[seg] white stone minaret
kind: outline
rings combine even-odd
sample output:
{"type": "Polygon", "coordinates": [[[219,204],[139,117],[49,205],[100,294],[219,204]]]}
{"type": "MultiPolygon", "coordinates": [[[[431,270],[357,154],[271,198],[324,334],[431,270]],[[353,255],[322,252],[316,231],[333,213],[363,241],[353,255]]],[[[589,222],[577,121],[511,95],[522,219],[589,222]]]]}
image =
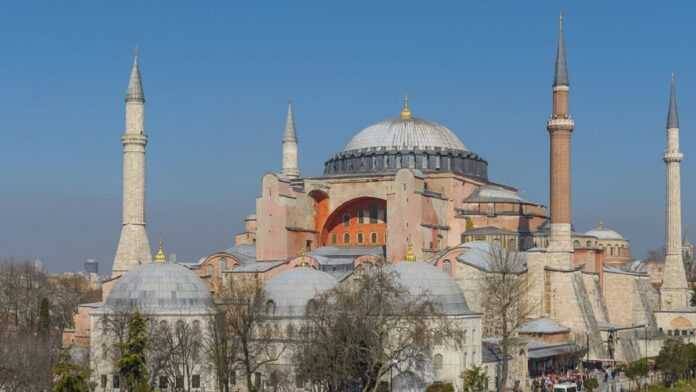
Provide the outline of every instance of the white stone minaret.
{"type": "Polygon", "coordinates": [[[665,243],[666,256],[661,293],[661,310],[676,310],[688,307],[688,288],[682,255],[680,175],[680,165],[683,155],[679,149],[679,123],[677,107],[675,79],[674,74],[672,76],[667,123],[667,147],[662,157],[666,165],[666,210],[665,243]]]}
{"type": "Polygon", "coordinates": [[[298,143],[292,109],[292,103],[288,102],[288,109],[285,132],[282,141],[282,169],[281,174],[288,178],[298,178],[300,174],[298,163],[298,143]]]}
{"type": "Polygon", "coordinates": [[[145,212],[145,152],[148,139],[144,132],[144,108],[145,100],[137,57],[136,53],[133,63],[125,103],[125,131],[121,138],[123,150],[123,225],[112,269],[112,276],[119,275],[142,263],[148,263],[152,261],[151,251],[146,229],[145,212]]]}

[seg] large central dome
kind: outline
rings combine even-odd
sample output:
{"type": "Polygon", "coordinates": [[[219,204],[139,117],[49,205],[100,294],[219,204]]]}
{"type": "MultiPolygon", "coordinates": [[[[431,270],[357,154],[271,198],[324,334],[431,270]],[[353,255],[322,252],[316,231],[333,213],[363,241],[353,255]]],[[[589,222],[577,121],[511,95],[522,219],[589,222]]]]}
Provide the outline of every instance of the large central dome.
{"type": "Polygon", "coordinates": [[[487,162],[469,150],[451,130],[441,125],[412,116],[406,98],[399,117],[381,121],[358,132],[340,153],[336,154],[325,162],[324,175],[331,176],[360,175],[377,175],[392,174],[402,168],[416,169],[422,172],[451,172],[461,175],[487,179],[487,162]]]}
{"type": "Polygon", "coordinates": [[[343,151],[350,151],[374,148],[393,149],[430,149],[439,148],[465,151],[469,151],[459,138],[449,129],[441,125],[418,118],[408,116],[407,118],[399,118],[387,119],[372,125],[358,132],[345,147],[343,151]]]}

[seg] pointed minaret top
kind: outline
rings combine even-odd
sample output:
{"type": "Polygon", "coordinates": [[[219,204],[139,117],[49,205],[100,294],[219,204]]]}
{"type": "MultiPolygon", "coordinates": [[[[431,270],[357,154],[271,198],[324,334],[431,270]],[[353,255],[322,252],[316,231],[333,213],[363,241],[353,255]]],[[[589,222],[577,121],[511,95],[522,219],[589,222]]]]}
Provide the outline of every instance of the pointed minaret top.
{"type": "Polygon", "coordinates": [[[135,101],[144,102],[145,98],[142,85],[142,80],[139,68],[138,58],[139,56],[137,47],[134,52],[134,58],[131,72],[128,87],[126,98],[126,102],[135,101]]]}
{"type": "Polygon", "coordinates": [[[284,143],[286,141],[297,142],[297,138],[293,113],[292,108],[292,101],[288,99],[288,109],[286,122],[286,126],[283,138],[284,143]]]}
{"type": "Polygon", "coordinates": [[[554,82],[553,86],[567,86],[569,85],[566,55],[565,44],[564,40],[563,19],[563,15],[561,12],[559,20],[559,36],[556,57],[555,65],[554,82]]]}
{"type": "Polygon", "coordinates": [[[677,106],[676,89],[676,84],[675,75],[673,72],[672,75],[670,90],[669,105],[667,121],[667,129],[674,128],[679,128],[679,122],[677,106]]]}

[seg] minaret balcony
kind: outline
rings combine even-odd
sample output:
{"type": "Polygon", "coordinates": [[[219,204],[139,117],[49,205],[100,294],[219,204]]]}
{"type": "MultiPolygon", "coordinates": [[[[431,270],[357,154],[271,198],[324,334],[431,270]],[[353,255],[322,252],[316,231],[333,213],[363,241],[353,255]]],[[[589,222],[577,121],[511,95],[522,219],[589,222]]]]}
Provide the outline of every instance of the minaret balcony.
{"type": "Polygon", "coordinates": [[[680,162],[683,158],[683,154],[680,152],[665,152],[663,156],[663,159],[665,163],[676,162],[680,162]]]}
{"type": "Polygon", "coordinates": [[[575,125],[573,120],[569,116],[565,118],[557,117],[559,118],[552,118],[547,121],[547,128],[549,131],[564,130],[572,131],[575,125]]]}

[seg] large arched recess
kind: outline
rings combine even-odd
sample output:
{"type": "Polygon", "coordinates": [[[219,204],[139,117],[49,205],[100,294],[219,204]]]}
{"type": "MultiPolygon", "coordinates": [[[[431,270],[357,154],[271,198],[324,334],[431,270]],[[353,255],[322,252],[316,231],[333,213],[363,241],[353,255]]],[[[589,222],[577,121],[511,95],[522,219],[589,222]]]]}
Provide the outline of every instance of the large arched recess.
{"type": "Polygon", "coordinates": [[[322,245],[341,246],[364,246],[368,247],[377,246],[384,246],[386,242],[387,222],[386,200],[370,197],[361,197],[349,201],[343,204],[330,214],[321,231],[321,239],[322,245]]]}

